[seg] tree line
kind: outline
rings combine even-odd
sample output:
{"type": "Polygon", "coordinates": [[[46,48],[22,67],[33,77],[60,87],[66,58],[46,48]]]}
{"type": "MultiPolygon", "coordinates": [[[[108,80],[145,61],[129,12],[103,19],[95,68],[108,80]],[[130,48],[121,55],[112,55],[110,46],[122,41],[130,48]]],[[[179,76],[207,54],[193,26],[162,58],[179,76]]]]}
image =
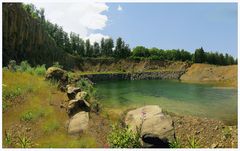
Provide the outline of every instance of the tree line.
{"type": "Polygon", "coordinates": [[[137,46],[131,50],[121,37],[117,38],[115,44],[112,38],[102,38],[99,43],[95,42],[92,45],[89,39],[85,40],[81,38],[79,34],[72,32],[69,34],[64,31],[62,27],[52,23],[45,19],[44,11],[43,7],[38,10],[33,4],[23,4],[23,7],[32,17],[37,19],[41,23],[48,34],[53,38],[57,45],[61,48],[66,52],[75,56],[92,58],[103,57],[111,57],[119,59],[124,58],[139,60],[145,59],[154,60],[159,60],[163,61],[167,60],[174,61],[190,61],[196,63],[206,63],[220,65],[226,65],[237,64],[237,59],[234,59],[230,54],[224,54],[216,52],[205,52],[203,48],[196,49],[194,53],[191,53],[182,49],[176,49],[166,50],[155,48],[147,48],[143,46],[137,46]]]}
{"type": "Polygon", "coordinates": [[[133,48],[131,57],[129,58],[140,60],[146,58],[150,60],[159,60],[163,61],[167,60],[176,61],[189,61],[195,63],[205,63],[219,65],[228,65],[237,64],[237,59],[235,59],[230,55],[226,53],[225,55],[221,53],[215,52],[205,52],[203,48],[196,49],[194,53],[191,53],[182,49],[183,50],[177,49],[166,50],[155,48],[151,48],[149,49],[142,46],[138,46],[134,48],[133,48]]]}

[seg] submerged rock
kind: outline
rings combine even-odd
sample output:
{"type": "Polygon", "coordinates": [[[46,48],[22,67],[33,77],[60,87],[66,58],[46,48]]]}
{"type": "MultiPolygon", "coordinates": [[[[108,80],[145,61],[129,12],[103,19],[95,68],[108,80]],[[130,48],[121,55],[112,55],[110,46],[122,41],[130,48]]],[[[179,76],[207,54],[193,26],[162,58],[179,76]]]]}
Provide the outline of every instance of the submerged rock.
{"type": "Polygon", "coordinates": [[[129,126],[129,128],[135,132],[137,132],[137,130],[140,130],[141,137],[142,139],[142,143],[143,147],[152,147],[165,148],[169,147],[169,141],[175,140],[174,139],[175,133],[174,131],[172,119],[171,117],[162,113],[162,109],[159,106],[155,105],[148,105],[128,112],[125,119],[125,123],[129,126]]]}
{"type": "Polygon", "coordinates": [[[84,111],[82,111],[76,114],[72,117],[70,119],[68,127],[68,133],[71,134],[77,134],[82,132],[88,128],[89,118],[89,113],[84,111]]]}

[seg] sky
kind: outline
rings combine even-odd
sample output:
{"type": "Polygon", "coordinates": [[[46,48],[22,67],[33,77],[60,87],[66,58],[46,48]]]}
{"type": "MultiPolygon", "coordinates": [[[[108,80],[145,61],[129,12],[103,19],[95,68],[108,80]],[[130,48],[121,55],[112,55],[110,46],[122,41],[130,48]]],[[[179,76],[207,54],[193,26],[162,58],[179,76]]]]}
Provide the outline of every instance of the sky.
{"type": "Polygon", "coordinates": [[[90,1],[85,2],[77,3],[34,3],[38,8],[42,7],[45,8],[45,12],[46,18],[52,22],[62,26],[65,31],[78,33],[82,38],[87,39],[89,38],[92,43],[95,41],[99,42],[102,37],[106,38],[111,37],[115,40],[116,38],[121,37],[129,44],[131,48],[141,45],[149,48],[154,47],[165,49],[184,49],[193,52],[197,48],[203,47],[205,51],[217,51],[223,53],[228,53],[237,58],[237,3],[102,3],[90,1]]]}

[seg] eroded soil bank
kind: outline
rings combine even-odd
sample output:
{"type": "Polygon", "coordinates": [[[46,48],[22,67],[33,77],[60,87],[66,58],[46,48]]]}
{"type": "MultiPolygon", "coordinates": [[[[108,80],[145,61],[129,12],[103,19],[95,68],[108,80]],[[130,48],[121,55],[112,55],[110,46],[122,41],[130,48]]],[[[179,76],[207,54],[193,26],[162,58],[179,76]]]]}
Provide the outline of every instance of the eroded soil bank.
{"type": "Polygon", "coordinates": [[[218,86],[229,87],[233,87],[237,88],[237,65],[221,66],[212,65],[206,64],[194,64],[189,68],[187,69],[186,73],[181,76],[180,80],[185,82],[202,83],[207,83],[205,84],[211,83],[215,84],[214,83],[218,86]]]}

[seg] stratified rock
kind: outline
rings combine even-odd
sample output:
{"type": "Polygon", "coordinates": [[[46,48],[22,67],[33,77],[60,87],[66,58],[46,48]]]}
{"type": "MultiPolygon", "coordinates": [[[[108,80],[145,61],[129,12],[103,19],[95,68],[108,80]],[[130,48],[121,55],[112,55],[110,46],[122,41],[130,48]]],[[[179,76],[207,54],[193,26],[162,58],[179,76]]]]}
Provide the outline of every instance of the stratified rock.
{"type": "Polygon", "coordinates": [[[155,105],[148,105],[128,112],[125,119],[125,123],[129,126],[129,128],[135,132],[139,129],[141,134],[142,142],[143,147],[153,147],[164,148],[169,147],[169,141],[170,141],[174,140],[174,136],[175,134],[171,117],[162,113],[162,109],[159,106],[155,105]]]}
{"type": "Polygon", "coordinates": [[[75,87],[69,86],[67,89],[67,95],[70,100],[75,99],[76,94],[81,91],[81,89],[77,87],[75,87]]]}
{"type": "Polygon", "coordinates": [[[82,132],[88,128],[89,117],[89,113],[84,111],[82,111],[76,114],[70,119],[68,127],[68,133],[71,134],[77,134],[82,132]]]}

